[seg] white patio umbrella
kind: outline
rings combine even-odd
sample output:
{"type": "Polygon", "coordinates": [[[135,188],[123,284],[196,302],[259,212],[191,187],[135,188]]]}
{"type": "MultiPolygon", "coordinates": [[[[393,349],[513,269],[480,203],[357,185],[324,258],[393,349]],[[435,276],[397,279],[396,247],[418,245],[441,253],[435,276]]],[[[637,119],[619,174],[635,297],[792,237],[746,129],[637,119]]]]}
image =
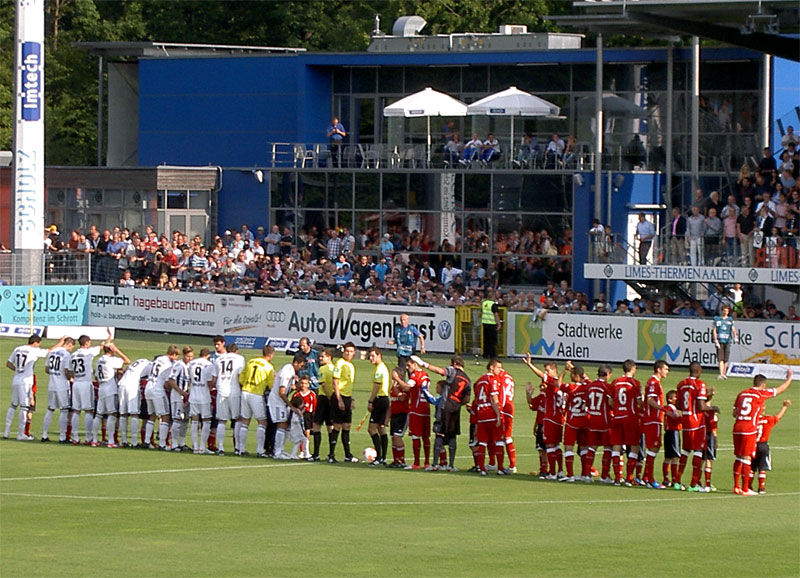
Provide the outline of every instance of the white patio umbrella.
{"type": "Polygon", "coordinates": [[[430,117],[435,116],[447,117],[456,116],[467,116],[467,105],[451,96],[428,87],[423,90],[405,97],[385,107],[383,112],[385,117],[404,117],[408,118],[427,117],[427,160],[430,164],[431,139],[430,117]]]}
{"type": "Polygon", "coordinates": [[[547,117],[559,117],[560,110],[558,106],[536,96],[512,86],[510,88],[483,98],[468,106],[467,113],[471,115],[510,116],[511,124],[511,149],[510,158],[514,159],[514,116],[547,117]]]}

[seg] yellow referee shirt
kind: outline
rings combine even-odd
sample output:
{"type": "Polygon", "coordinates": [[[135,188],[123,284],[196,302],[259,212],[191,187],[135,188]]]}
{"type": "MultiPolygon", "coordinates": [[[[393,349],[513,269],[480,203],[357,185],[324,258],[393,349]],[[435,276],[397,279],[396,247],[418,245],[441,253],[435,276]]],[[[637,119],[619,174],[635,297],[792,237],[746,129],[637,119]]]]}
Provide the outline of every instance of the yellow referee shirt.
{"type": "Polygon", "coordinates": [[[334,392],[333,383],[334,379],[339,379],[339,374],[338,367],[331,363],[319,367],[319,383],[320,387],[319,392],[329,398],[334,392]]]}
{"type": "Polygon", "coordinates": [[[341,395],[349,397],[352,396],[352,390],[355,377],[355,369],[352,363],[340,358],[337,363],[336,366],[339,372],[338,378],[339,380],[339,390],[341,395]]]}
{"type": "Polygon", "coordinates": [[[274,380],[274,369],[271,363],[262,357],[258,357],[247,362],[244,370],[239,374],[239,380],[242,391],[258,395],[264,395],[268,386],[272,384],[274,380]]]}
{"type": "Polygon", "coordinates": [[[377,390],[376,397],[389,397],[389,372],[387,367],[382,360],[376,367],[373,379],[373,384],[378,383],[379,385],[377,390]]]}

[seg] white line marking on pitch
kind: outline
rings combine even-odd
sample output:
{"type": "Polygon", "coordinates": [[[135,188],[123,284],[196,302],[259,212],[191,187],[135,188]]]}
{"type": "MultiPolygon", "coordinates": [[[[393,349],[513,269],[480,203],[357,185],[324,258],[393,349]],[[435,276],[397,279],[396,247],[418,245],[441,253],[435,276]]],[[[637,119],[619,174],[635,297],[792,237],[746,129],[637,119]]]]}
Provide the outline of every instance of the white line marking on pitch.
{"type": "Polygon", "coordinates": [[[208,471],[233,470],[244,469],[259,469],[311,465],[305,462],[292,462],[294,463],[228,466],[187,468],[131,471],[89,473],[79,474],[6,478],[0,478],[0,482],[46,480],[98,477],[154,474],[208,471]]]}
{"type": "MultiPolygon", "coordinates": [[[[411,506],[492,505],[524,505],[601,504],[667,502],[687,500],[688,496],[684,495],[668,498],[652,498],[581,500],[525,500],[503,501],[450,501],[445,503],[426,501],[319,501],[308,502],[259,500],[226,500],[121,496],[117,497],[107,496],[93,496],[0,492],[0,496],[53,499],[92,501],[118,501],[205,504],[236,505],[293,506],[316,506],[320,505],[341,506],[411,506]]],[[[731,494],[705,496],[702,500],[741,499],[743,497],[731,494]]],[[[769,493],[760,498],[773,497],[798,496],[800,492],[769,493]]]]}

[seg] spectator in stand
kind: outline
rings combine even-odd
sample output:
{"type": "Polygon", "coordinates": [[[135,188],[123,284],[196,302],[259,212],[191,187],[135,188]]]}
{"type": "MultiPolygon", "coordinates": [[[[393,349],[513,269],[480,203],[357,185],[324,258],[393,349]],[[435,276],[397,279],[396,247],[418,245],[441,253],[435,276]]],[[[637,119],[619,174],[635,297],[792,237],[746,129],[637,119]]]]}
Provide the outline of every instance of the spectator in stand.
{"type": "Polygon", "coordinates": [[[770,175],[774,175],[777,170],[777,164],[775,159],[772,154],[770,147],[765,147],[763,150],[763,156],[759,162],[759,170],[762,174],[767,173],[770,175]]]}
{"type": "Polygon", "coordinates": [[[723,229],[723,224],[717,215],[717,209],[713,206],[708,207],[708,214],[705,219],[704,244],[704,249],[706,257],[706,265],[715,265],[718,257],[720,256],[719,247],[723,229]]]}
{"type": "Polygon", "coordinates": [[[638,216],[639,221],[636,230],[636,237],[638,238],[639,244],[638,252],[640,264],[647,264],[647,257],[650,251],[656,232],[655,227],[652,222],[647,220],[644,213],[640,212],[638,216]]]}
{"type": "Polygon", "coordinates": [[[329,237],[326,244],[327,252],[327,256],[329,260],[334,261],[338,258],[342,251],[342,241],[339,237],[339,231],[334,227],[329,230],[329,237]]]}
{"type": "Polygon", "coordinates": [[[700,213],[700,206],[696,204],[692,206],[692,213],[687,220],[687,236],[689,248],[689,256],[691,266],[701,266],[705,263],[704,244],[704,239],[706,223],[704,218],[700,213]]]}
{"type": "Polygon", "coordinates": [[[678,207],[673,207],[672,212],[672,220],[670,228],[670,250],[672,257],[671,263],[681,265],[685,262],[686,248],[686,234],[687,222],[685,218],[678,207]]]}
{"type": "Polygon", "coordinates": [[[721,203],[719,193],[718,191],[712,191],[707,199],[704,201],[702,214],[708,216],[710,208],[715,208],[719,217],[719,215],[723,206],[721,203]]]}
{"type": "Polygon", "coordinates": [[[477,133],[473,133],[472,138],[464,145],[459,163],[465,166],[470,164],[474,160],[478,159],[483,146],[482,142],[479,138],[477,133]]]}
{"type": "Polygon", "coordinates": [[[749,206],[745,205],[741,208],[741,212],[737,220],[737,235],[742,258],[742,266],[750,268],[753,264],[753,237],[756,226],[755,216],[751,212],[749,206]]]}
{"type": "Polygon", "coordinates": [[[251,245],[252,245],[255,238],[253,234],[249,229],[248,224],[241,224],[241,234],[243,241],[251,245]]]}
{"type": "Polygon", "coordinates": [[[558,165],[564,154],[565,148],[564,140],[559,137],[558,133],[553,133],[553,134],[545,150],[545,168],[556,168],[558,165]]]}
{"type": "Polygon", "coordinates": [[[487,165],[499,159],[501,155],[500,146],[498,141],[493,133],[488,133],[487,138],[482,143],[480,158],[483,164],[487,165]]]}
{"type": "Polygon", "coordinates": [[[391,236],[389,233],[385,233],[380,244],[380,250],[381,254],[388,262],[393,256],[395,248],[391,240],[391,236]]]}
{"type": "Polygon", "coordinates": [[[800,145],[800,136],[794,133],[794,127],[790,125],[786,127],[786,132],[783,136],[781,140],[781,146],[785,149],[789,147],[790,143],[797,145],[795,146],[800,145]]]}
{"type": "Polygon", "coordinates": [[[282,236],[280,233],[280,229],[278,225],[272,225],[270,232],[265,238],[266,244],[265,255],[270,258],[275,255],[280,255],[280,243],[282,236]]]}

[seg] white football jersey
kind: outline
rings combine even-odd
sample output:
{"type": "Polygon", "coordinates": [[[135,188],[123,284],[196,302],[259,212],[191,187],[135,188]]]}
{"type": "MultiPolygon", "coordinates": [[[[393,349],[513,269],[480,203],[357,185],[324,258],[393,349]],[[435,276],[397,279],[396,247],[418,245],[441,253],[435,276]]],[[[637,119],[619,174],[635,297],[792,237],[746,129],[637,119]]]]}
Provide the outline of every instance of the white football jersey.
{"type": "Polygon", "coordinates": [[[160,397],[166,394],[164,385],[168,379],[172,376],[174,363],[167,355],[162,355],[154,360],[150,368],[148,380],[145,390],[146,397],[151,399],[160,397]]]}
{"type": "Polygon", "coordinates": [[[131,391],[135,391],[139,389],[141,380],[145,378],[149,373],[149,369],[153,363],[148,359],[137,359],[130,364],[119,380],[118,384],[120,388],[125,388],[131,391]]]}
{"type": "Polygon", "coordinates": [[[103,355],[98,360],[96,365],[95,374],[96,378],[99,383],[98,396],[100,398],[116,395],[118,391],[117,390],[116,372],[123,367],[124,363],[120,357],[109,355],[103,355]]]}
{"type": "Polygon", "coordinates": [[[12,380],[12,384],[32,383],[34,374],[34,367],[37,360],[48,356],[48,350],[38,347],[30,345],[23,345],[15,348],[7,360],[15,366],[15,371],[12,380]]]}
{"type": "Polygon", "coordinates": [[[101,345],[87,348],[79,348],[72,354],[71,361],[71,367],[74,377],[74,382],[91,382],[92,372],[92,367],[93,359],[101,352],[101,345]]]}
{"type": "Polygon", "coordinates": [[[70,364],[71,358],[71,353],[66,349],[61,346],[50,351],[46,359],[46,364],[48,369],[49,379],[48,390],[55,392],[69,390],[69,381],[66,374],[66,370],[71,370],[70,364]]]}
{"type": "Polygon", "coordinates": [[[281,387],[285,388],[284,394],[288,397],[294,383],[296,375],[293,365],[291,363],[284,365],[276,375],[274,381],[268,400],[270,404],[275,404],[284,403],[278,391],[281,387]]]}
{"type": "Polygon", "coordinates": [[[216,386],[218,395],[225,397],[230,396],[239,396],[241,393],[238,377],[245,365],[245,361],[243,356],[237,353],[226,353],[218,356],[214,362],[214,371],[213,375],[217,377],[216,386]]]}
{"type": "Polygon", "coordinates": [[[213,378],[214,368],[212,362],[205,358],[198,358],[189,363],[187,371],[189,378],[189,402],[195,404],[211,404],[211,397],[207,383],[213,378]]]}
{"type": "Polygon", "coordinates": [[[181,391],[187,392],[189,387],[189,382],[188,365],[181,358],[175,362],[173,369],[172,377],[181,391]]]}

